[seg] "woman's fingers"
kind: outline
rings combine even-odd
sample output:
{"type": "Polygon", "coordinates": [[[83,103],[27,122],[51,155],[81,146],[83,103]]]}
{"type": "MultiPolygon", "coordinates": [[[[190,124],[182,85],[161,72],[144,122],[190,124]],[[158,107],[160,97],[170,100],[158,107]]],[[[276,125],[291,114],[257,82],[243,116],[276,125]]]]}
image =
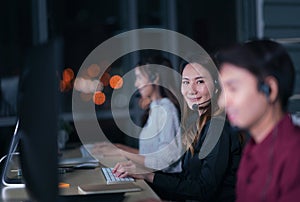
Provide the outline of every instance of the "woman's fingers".
{"type": "Polygon", "coordinates": [[[120,167],[113,173],[118,177],[123,177],[127,176],[128,172],[127,173],[126,168],[122,167],[120,167]]]}
{"type": "Polygon", "coordinates": [[[117,163],[113,169],[113,173],[118,177],[125,177],[130,176],[135,173],[136,169],[134,168],[136,168],[135,164],[131,161],[127,161],[125,162],[121,162],[117,163]]]}
{"type": "MultiPolygon", "coordinates": [[[[121,162],[117,163],[113,169],[113,172],[116,177],[122,177],[120,178],[127,177],[132,177],[136,179],[145,179],[150,176],[154,174],[153,173],[149,173],[147,172],[143,173],[139,172],[138,174],[138,168],[135,163],[134,163],[131,161],[127,161],[125,162],[121,162]]],[[[151,183],[153,181],[152,179],[151,183]]]]}
{"type": "Polygon", "coordinates": [[[120,162],[118,163],[117,163],[114,167],[112,171],[114,173],[120,168],[121,164],[120,162]]]}
{"type": "Polygon", "coordinates": [[[122,178],[130,176],[130,174],[126,171],[125,171],[118,176],[118,177],[122,178]]]}

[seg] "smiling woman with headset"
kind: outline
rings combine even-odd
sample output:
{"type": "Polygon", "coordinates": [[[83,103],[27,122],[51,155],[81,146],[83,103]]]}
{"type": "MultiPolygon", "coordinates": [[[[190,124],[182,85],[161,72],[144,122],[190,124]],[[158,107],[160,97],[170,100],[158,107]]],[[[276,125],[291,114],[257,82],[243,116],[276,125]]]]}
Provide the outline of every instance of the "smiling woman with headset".
{"type": "Polygon", "coordinates": [[[221,90],[218,80],[218,73],[211,59],[200,54],[190,56],[187,62],[182,62],[182,73],[181,92],[185,101],[183,108],[182,131],[183,146],[186,152],[183,157],[181,173],[172,174],[159,172],[149,173],[137,173],[133,170],[134,165],[125,163],[119,163],[115,166],[114,171],[117,176],[122,177],[130,176],[148,181],[161,198],[167,200],[177,200],[181,201],[188,200],[196,200],[213,202],[216,201],[235,201],[235,177],[240,158],[242,146],[239,140],[239,136],[231,127],[225,119],[224,109],[219,107],[218,101],[221,90]]]}
{"type": "Polygon", "coordinates": [[[224,86],[226,97],[225,105],[227,110],[228,117],[232,124],[240,128],[248,130],[252,137],[245,147],[238,173],[237,190],[237,202],[268,201],[276,202],[279,201],[299,201],[300,193],[300,128],[293,125],[290,115],[287,112],[288,99],[293,93],[295,70],[290,57],[284,47],[276,42],[264,39],[247,42],[243,44],[239,44],[223,50],[217,54],[217,58],[220,68],[220,73],[224,86]]]}

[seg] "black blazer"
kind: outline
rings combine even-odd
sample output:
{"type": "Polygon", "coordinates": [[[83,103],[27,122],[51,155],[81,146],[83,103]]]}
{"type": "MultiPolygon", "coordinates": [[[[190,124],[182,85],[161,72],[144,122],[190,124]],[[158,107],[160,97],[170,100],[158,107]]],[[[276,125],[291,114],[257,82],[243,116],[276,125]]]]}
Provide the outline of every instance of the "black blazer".
{"type": "Polygon", "coordinates": [[[236,175],[241,155],[242,148],[237,131],[232,128],[227,121],[226,121],[219,139],[216,144],[208,155],[202,159],[199,158],[199,152],[206,137],[212,134],[208,134],[208,130],[209,126],[212,121],[220,122],[221,125],[224,120],[218,118],[214,118],[207,122],[202,130],[200,138],[196,146],[194,156],[188,150],[183,157],[183,172],[176,174],[170,174],[159,172],[155,173],[153,184],[154,190],[159,190],[160,194],[163,193],[162,199],[181,201],[187,200],[214,201],[235,201],[235,193],[236,175]]]}

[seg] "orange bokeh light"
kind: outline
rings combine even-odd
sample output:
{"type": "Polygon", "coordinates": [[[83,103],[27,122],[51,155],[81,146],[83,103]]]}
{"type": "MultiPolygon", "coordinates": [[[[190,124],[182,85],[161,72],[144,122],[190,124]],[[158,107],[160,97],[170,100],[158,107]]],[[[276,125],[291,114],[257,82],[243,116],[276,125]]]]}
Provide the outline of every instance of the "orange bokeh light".
{"type": "Polygon", "coordinates": [[[64,70],[63,73],[63,81],[67,82],[71,82],[74,77],[74,71],[70,68],[68,68],[64,70]]]}
{"type": "Polygon", "coordinates": [[[63,92],[66,90],[66,86],[67,86],[65,82],[62,80],[60,82],[60,91],[63,92]]]}
{"type": "Polygon", "coordinates": [[[105,72],[100,79],[101,83],[102,81],[103,86],[108,86],[109,82],[109,81],[111,77],[109,73],[105,72]]]}
{"type": "Polygon", "coordinates": [[[123,81],[122,77],[118,75],[115,75],[111,77],[109,81],[109,83],[111,87],[111,88],[116,89],[118,89],[122,87],[123,85],[123,81]]]}
{"type": "Polygon", "coordinates": [[[59,88],[60,86],[60,91],[63,92],[69,91],[72,87],[70,82],[67,82],[63,80],[62,81],[61,79],[59,84],[60,84],[59,88]]]}
{"type": "Polygon", "coordinates": [[[104,103],[106,99],[106,97],[104,93],[100,91],[97,91],[94,93],[93,100],[96,105],[100,105],[104,103]]]}

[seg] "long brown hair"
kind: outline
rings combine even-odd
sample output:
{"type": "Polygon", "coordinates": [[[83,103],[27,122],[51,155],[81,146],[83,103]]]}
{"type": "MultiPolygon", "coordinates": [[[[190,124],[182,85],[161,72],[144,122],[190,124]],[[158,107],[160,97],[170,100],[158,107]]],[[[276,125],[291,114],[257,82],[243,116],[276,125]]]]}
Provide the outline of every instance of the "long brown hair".
{"type": "MultiPolygon", "coordinates": [[[[167,79],[169,80],[165,81],[170,75],[165,75],[164,71],[160,71],[160,69],[152,67],[153,64],[160,65],[173,69],[173,67],[170,60],[165,57],[161,55],[154,55],[149,57],[148,57],[141,60],[136,66],[140,70],[142,74],[148,77],[152,82],[158,77],[160,81],[159,80],[159,84],[155,87],[157,87],[160,94],[162,98],[168,98],[175,106],[179,114],[180,114],[180,106],[179,102],[173,93],[179,93],[179,86],[176,86],[175,82],[169,83],[173,80],[167,79]]],[[[149,114],[149,106],[151,102],[150,98],[145,98],[141,97],[139,103],[141,108],[145,110],[145,113],[142,119],[142,124],[143,126],[146,122],[148,118],[149,114]]]]}
{"type": "Polygon", "coordinates": [[[186,150],[190,150],[193,156],[194,154],[194,149],[201,136],[201,132],[205,124],[214,116],[221,115],[219,114],[225,113],[223,109],[219,107],[218,102],[219,97],[221,93],[221,88],[219,84],[219,76],[217,69],[214,64],[212,60],[209,56],[204,56],[200,54],[188,57],[188,62],[186,61],[182,62],[181,66],[181,75],[186,65],[193,63],[201,64],[200,65],[208,70],[213,80],[214,85],[215,89],[214,90],[213,95],[211,95],[211,101],[204,113],[200,115],[199,114],[198,110],[191,110],[188,106],[186,102],[184,102],[182,112],[183,110],[182,117],[182,143],[186,146],[186,150]]]}

